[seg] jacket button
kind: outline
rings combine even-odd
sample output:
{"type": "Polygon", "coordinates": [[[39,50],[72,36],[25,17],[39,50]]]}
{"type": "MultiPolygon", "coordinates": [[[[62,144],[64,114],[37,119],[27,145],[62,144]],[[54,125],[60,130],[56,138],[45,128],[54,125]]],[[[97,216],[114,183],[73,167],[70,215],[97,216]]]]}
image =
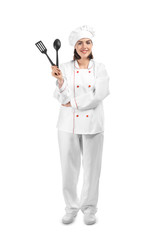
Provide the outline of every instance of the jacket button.
{"type": "Polygon", "coordinates": [[[79,117],[79,115],[76,115],[76,117],[79,117]]]}
{"type": "Polygon", "coordinates": [[[85,116],[88,117],[88,115],[85,116]]]}
{"type": "Polygon", "coordinates": [[[77,88],[79,88],[79,85],[77,85],[77,88]]]}
{"type": "Polygon", "coordinates": [[[91,71],[88,72],[91,73],[91,71]]]}
{"type": "Polygon", "coordinates": [[[76,72],[79,73],[79,71],[76,72]]]}
{"type": "Polygon", "coordinates": [[[87,86],[90,87],[91,87],[91,85],[87,86]]]}

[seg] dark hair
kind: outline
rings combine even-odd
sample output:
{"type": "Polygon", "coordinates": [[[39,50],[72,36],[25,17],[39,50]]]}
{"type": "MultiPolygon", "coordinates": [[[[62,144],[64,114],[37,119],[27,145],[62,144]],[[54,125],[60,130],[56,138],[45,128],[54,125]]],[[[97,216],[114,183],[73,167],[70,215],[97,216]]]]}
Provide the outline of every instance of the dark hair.
{"type": "MultiPolygon", "coordinates": [[[[74,49],[74,53],[73,60],[76,60],[81,59],[80,55],[77,53],[76,49],[74,49]]],[[[89,59],[93,59],[93,56],[92,51],[87,58],[89,59]]]]}

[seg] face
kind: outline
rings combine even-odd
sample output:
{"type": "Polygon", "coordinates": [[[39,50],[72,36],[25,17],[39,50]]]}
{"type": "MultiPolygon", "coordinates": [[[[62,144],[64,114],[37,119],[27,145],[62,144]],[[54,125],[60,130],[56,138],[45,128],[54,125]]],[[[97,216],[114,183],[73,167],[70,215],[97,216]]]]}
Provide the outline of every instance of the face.
{"type": "Polygon", "coordinates": [[[75,46],[75,48],[77,52],[80,56],[82,58],[87,58],[90,54],[92,52],[92,48],[93,44],[91,40],[92,39],[87,38],[83,38],[79,40],[78,40],[75,46]]]}

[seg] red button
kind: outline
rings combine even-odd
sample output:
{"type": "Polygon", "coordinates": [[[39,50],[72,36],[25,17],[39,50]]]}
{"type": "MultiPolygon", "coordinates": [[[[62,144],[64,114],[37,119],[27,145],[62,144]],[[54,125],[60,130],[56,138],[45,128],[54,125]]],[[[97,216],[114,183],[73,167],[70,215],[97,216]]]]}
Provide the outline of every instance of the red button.
{"type": "Polygon", "coordinates": [[[77,88],[79,88],[79,85],[77,85],[77,88]]]}
{"type": "Polygon", "coordinates": [[[91,87],[91,85],[87,86],[90,87],[91,87]]]}
{"type": "Polygon", "coordinates": [[[88,117],[88,115],[85,116],[88,117]]]}
{"type": "Polygon", "coordinates": [[[76,117],[79,117],[79,115],[76,115],[76,117]]]}
{"type": "Polygon", "coordinates": [[[79,73],[79,71],[76,72],[79,73]]]}
{"type": "Polygon", "coordinates": [[[91,71],[88,72],[91,73],[91,71]]]}

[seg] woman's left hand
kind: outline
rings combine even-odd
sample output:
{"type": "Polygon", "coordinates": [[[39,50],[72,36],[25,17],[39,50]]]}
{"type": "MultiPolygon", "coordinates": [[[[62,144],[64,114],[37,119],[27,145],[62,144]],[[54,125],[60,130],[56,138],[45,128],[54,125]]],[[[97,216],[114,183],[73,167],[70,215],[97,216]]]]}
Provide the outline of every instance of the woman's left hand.
{"type": "Polygon", "coordinates": [[[69,101],[67,104],[62,104],[62,106],[69,107],[71,107],[71,105],[69,101]]]}

